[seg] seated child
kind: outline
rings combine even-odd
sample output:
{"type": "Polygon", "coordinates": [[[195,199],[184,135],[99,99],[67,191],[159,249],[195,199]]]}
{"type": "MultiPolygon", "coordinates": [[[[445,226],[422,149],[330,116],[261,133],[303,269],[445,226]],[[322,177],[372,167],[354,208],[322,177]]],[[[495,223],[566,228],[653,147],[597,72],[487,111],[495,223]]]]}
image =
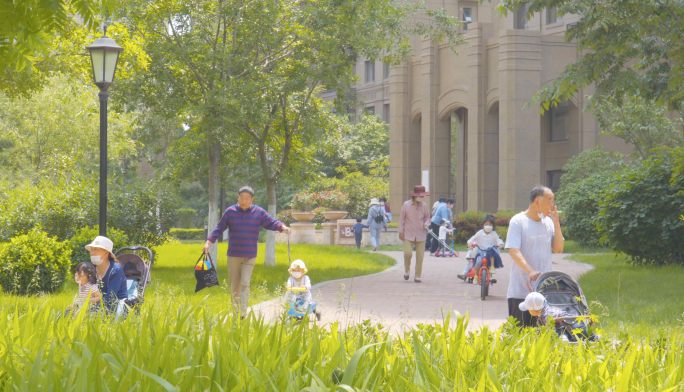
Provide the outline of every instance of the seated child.
{"type": "Polygon", "coordinates": [[[354,234],[357,248],[360,249],[361,245],[362,236],[362,232],[364,228],[369,228],[368,226],[361,223],[362,222],[362,218],[357,216],[356,221],[357,222],[351,229],[354,234]]]}
{"type": "Polygon", "coordinates": [[[90,293],[90,299],[88,305],[88,311],[95,309],[101,298],[101,294],[97,284],[97,278],[95,266],[88,262],[82,262],[77,265],[74,277],[76,282],[79,284],[79,291],[74,300],[74,304],[67,307],[71,309],[71,314],[77,314],[80,309],[84,304],[90,293]]]}
{"type": "MultiPolygon", "coordinates": [[[[489,247],[497,247],[500,249],[504,247],[504,243],[499,237],[495,230],[495,218],[491,215],[487,215],[484,220],[483,225],[483,229],[479,230],[475,235],[470,238],[467,242],[468,247],[472,248],[473,244],[477,244],[480,248],[485,249],[489,247]]],[[[484,256],[483,252],[476,248],[468,251],[466,258],[468,262],[463,272],[456,276],[463,280],[473,266],[477,271],[482,265],[481,261],[484,256]]],[[[488,266],[490,271],[490,275],[493,275],[495,268],[502,268],[497,265],[501,264],[500,257],[495,266],[488,266]]],[[[479,279],[477,273],[473,283],[478,283],[479,279]]],[[[496,279],[491,278],[491,283],[496,283],[496,279]]],[[[494,257],[498,257],[498,252],[494,257]]]]}
{"type": "Polygon", "coordinates": [[[438,239],[439,237],[439,244],[437,252],[443,257],[446,257],[445,252],[446,254],[446,248],[445,243],[446,245],[447,234],[453,233],[454,229],[448,227],[450,223],[445,219],[443,219],[440,227],[439,234],[438,239]]]}
{"type": "Polygon", "coordinates": [[[298,287],[303,287],[307,289],[304,291],[299,291],[295,292],[295,298],[296,310],[299,312],[307,312],[312,303],[311,284],[309,277],[306,274],[308,271],[303,260],[294,260],[288,270],[291,276],[287,280],[286,286],[288,289],[298,287]]]}
{"type": "Polygon", "coordinates": [[[547,325],[548,318],[554,319],[556,332],[565,341],[575,341],[576,339],[570,331],[580,329],[582,332],[577,335],[586,339],[588,335],[586,322],[574,322],[572,326],[568,329],[563,326],[561,319],[565,317],[576,317],[576,315],[571,314],[548,304],[545,297],[540,292],[531,292],[526,296],[525,301],[519,304],[520,311],[528,311],[530,315],[537,318],[537,325],[547,325]]]}

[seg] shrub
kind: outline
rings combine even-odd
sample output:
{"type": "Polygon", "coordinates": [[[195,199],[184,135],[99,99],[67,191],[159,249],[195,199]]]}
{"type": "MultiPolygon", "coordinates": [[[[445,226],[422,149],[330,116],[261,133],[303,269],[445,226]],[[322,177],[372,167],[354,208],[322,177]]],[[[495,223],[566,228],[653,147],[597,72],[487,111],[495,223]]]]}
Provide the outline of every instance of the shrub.
{"type": "Polygon", "coordinates": [[[345,211],[349,204],[349,197],[347,193],[340,192],[336,187],[333,191],[323,191],[319,193],[320,205],[327,210],[336,211],[345,211]]]}
{"type": "MultiPolygon", "coordinates": [[[[97,225],[93,227],[86,227],[79,230],[77,232],[69,241],[69,245],[72,251],[71,255],[70,270],[71,274],[75,272],[75,267],[81,262],[90,262],[90,253],[85,250],[85,246],[91,243],[93,239],[99,235],[99,226],[97,225]]],[[[126,234],[121,231],[114,229],[108,229],[107,236],[114,243],[114,250],[131,245],[138,245],[130,243],[126,234]]]]}
{"type": "Polygon", "coordinates": [[[310,221],[314,223],[318,224],[319,225],[327,221],[327,220],[323,214],[323,212],[327,210],[326,209],[322,207],[319,207],[312,210],[315,214],[314,218],[310,221]]]}
{"type": "Polygon", "coordinates": [[[188,229],[192,228],[193,224],[193,220],[198,210],[191,208],[181,208],[176,210],[176,214],[178,217],[178,223],[179,227],[184,229],[188,229]]]}
{"type": "Polygon", "coordinates": [[[676,150],[672,152],[664,152],[636,162],[628,169],[612,178],[612,184],[603,194],[603,199],[599,203],[598,227],[602,237],[612,249],[627,254],[635,264],[654,264],[658,265],[675,263],[684,264],[684,244],[681,240],[684,236],[684,222],[678,218],[684,207],[684,178],[678,170],[676,158],[682,159],[681,151],[676,150]]]}
{"type": "Polygon", "coordinates": [[[289,226],[295,221],[291,214],[293,210],[289,209],[285,209],[277,213],[276,218],[278,220],[282,222],[287,226],[289,226]]]}
{"type": "Polygon", "coordinates": [[[317,193],[313,192],[306,191],[302,191],[302,192],[295,194],[291,202],[291,207],[293,211],[311,211],[318,206],[319,201],[319,197],[317,193]]]}
{"type": "Polygon", "coordinates": [[[498,224],[495,228],[495,230],[501,240],[505,243],[507,236],[508,226],[498,226],[498,224]]]}
{"type": "Polygon", "coordinates": [[[170,231],[170,235],[175,238],[181,240],[206,240],[205,233],[205,229],[190,229],[172,228],[170,231]]]}
{"type": "Polygon", "coordinates": [[[68,242],[61,242],[38,229],[32,229],[26,234],[15,237],[0,251],[0,284],[5,292],[18,295],[33,295],[43,293],[54,293],[60,288],[65,279],[70,264],[71,248],[68,242]]]}

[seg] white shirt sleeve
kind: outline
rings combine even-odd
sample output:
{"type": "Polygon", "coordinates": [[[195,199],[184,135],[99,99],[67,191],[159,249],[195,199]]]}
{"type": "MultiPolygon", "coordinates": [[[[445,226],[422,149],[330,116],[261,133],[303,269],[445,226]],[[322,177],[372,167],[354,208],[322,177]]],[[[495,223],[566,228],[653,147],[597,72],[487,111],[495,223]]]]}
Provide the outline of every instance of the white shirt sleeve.
{"type": "Polygon", "coordinates": [[[520,219],[516,219],[517,214],[510,222],[507,234],[507,239],[505,248],[508,249],[514,248],[515,249],[520,249],[522,242],[522,223],[520,219]]]}
{"type": "Polygon", "coordinates": [[[305,275],[303,280],[303,284],[306,288],[306,289],[310,291],[311,289],[311,282],[309,277],[307,276],[309,275],[305,275]]]}

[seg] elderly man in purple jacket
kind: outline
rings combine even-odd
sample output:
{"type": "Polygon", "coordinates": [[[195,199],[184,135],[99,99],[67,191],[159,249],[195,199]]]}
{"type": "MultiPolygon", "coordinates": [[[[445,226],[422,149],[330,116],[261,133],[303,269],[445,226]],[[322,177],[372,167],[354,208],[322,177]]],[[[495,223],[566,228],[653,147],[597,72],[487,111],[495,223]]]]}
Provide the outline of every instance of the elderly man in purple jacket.
{"type": "Polygon", "coordinates": [[[229,228],[229,245],[227,253],[231,293],[233,298],[233,304],[235,308],[239,305],[243,318],[246,313],[250,292],[250,283],[257,253],[257,244],[260,228],[291,234],[291,229],[279,221],[275,219],[262,208],[252,203],[254,198],[254,190],[247,185],[239,189],[238,198],[238,203],[229,207],[223,214],[217,226],[208,237],[203,250],[207,254],[211,244],[215,243],[225,230],[229,228]]]}

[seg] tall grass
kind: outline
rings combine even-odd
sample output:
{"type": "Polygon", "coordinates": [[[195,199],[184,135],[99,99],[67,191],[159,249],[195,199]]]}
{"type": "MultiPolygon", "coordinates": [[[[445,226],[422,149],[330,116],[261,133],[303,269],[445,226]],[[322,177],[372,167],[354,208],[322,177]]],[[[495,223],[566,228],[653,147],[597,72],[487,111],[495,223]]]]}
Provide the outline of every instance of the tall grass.
{"type": "Polygon", "coordinates": [[[589,345],[571,345],[562,343],[551,329],[523,332],[509,326],[492,331],[467,332],[467,319],[460,318],[454,329],[449,327],[448,316],[444,324],[423,325],[403,336],[393,335],[370,325],[362,325],[339,332],[337,326],[321,327],[304,323],[297,325],[284,319],[270,325],[252,317],[242,321],[212,307],[155,299],[145,304],[140,314],[119,322],[101,318],[55,319],[58,311],[47,302],[26,307],[5,303],[0,308],[0,330],[5,332],[0,344],[0,390],[28,391],[336,391],[596,391],[680,391],[684,385],[683,336],[677,331],[651,341],[601,342],[589,345]]]}

